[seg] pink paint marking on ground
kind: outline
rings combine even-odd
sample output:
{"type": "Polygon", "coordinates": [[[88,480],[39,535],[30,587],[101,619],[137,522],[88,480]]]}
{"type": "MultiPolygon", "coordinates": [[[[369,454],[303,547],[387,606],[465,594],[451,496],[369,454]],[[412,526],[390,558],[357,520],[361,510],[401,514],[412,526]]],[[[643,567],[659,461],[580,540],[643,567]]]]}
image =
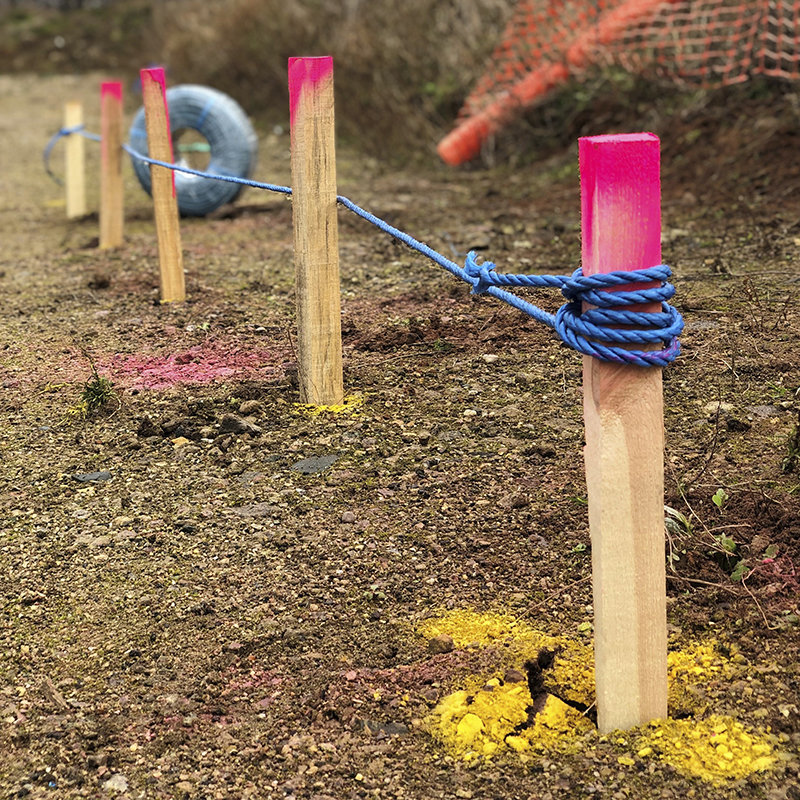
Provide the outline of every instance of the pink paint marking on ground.
{"type": "Polygon", "coordinates": [[[288,66],[290,102],[290,125],[294,126],[296,113],[303,91],[316,91],[320,83],[333,73],[333,60],[331,56],[322,57],[293,57],[289,59],[288,66]]]}
{"type": "Polygon", "coordinates": [[[199,385],[236,378],[241,379],[279,380],[284,376],[286,363],[292,357],[288,349],[250,350],[239,346],[214,342],[206,342],[183,351],[168,355],[116,355],[103,361],[103,366],[115,384],[128,388],[163,389],[178,384],[195,384],[199,385]]]}

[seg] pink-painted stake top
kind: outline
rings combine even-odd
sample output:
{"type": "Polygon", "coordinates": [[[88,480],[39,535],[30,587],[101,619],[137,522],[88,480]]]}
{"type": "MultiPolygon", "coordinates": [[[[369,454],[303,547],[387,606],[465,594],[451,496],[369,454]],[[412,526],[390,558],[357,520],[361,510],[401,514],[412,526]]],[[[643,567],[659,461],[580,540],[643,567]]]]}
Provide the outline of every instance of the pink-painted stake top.
{"type": "MultiPolygon", "coordinates": [[[[174,154],[173,150],[169,116],[169,112],[166,94],[166,81],[164,68],[160,67],[141,69],[140,74],[143,92],[145,85],[155,82],[160,86],[161,95],[163,102],[166,124],[167,136],[169,148],[169,156],[168,161],[174,164],[174,154]]],[[[170,170],[174,197],[176,195],[174,170],[170,170]]]]}
{"type": "Polygon", "coordinates": [[[101,87],[101,97],[110,96],[117,100],[121,101],[122,97],[122,86],[121,82],[102,82],[101,87]]]}
{"type": "MultiPolygon", "coordinates": [[[[589,136],[579,139],[582,210],[582,267],[584,275],[624,270],[646,269],[661,264],[661,222],[660,143],[656,135],[649,133],[589,136]]],[[[660,311],[660,303],[630,306],[631,310],[660,311]]]]}
{"type": "Polygon", "coordinates": [[[290,125],[294,126],[296,113],[299,106],[301,97],[304,92],[316,92],[320,83],[333,74],[333,60],[331,56],[322,57],[295,57],[289,58],[288,65],[289,90],[290,98],[290,125]]]}

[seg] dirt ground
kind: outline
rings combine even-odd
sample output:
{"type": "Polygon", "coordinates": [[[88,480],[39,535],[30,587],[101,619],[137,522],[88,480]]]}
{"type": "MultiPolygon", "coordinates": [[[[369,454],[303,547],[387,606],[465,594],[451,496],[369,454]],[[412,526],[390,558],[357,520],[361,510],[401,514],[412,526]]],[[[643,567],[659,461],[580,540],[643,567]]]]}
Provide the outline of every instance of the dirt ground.
{"type": "MultiPolygon", "coordinates": [[[[578,747],[521,758],[513,749],[466,761],[431,733],[436,703],[467,684],[510,674],[510,640],[452,642],[432,653],[425,625],[447,611],[493,612],[578,646],[591,645],[590,551],[582,457],[581,360],[548,331],[493,299],[470,297],[467,287],[343,210],[340,214],[343,334],[348,409],[316,412],[299,405],[295,363],[291,202],[250,190],[232,208],[181,223],[189,299],[184,304],[159,305],[156,245],[150,205],[126,165],[126,245],[113,253],[97,249],[97,216],[67,222],[61,190],[41,168],[41,149],[59,125],[63,100],[82,98],[91,130],[97,130],[97,77],[0,77],[0,129],[3,145],[0,276],[0,575],[0,789],[3,797],[258,798],[542,798],[800,798],[800,609],[800,360],[798,356],[800,221],[797,127],[789,106],[752,124],[711,110],[680,116],[664,140],[664,256],[675,272],[676,304],[686,318],[682,356],[664,372],[666,443],[668,609],[671,651],[707,644],[736,658],[695,687],[695,721],[719,714],[764,737],[775,755],[768,770],[711,784],[631,746],[631,738],[583,732],[578,747]],[[95,370],[113,383],[115,397],[95,412],[80,414],[81,392],[95,370]]],[[[399,170],[341,148],[339,192],[451,256],[474,248],[504,271],[567,272],[580,262],[577,148],[523,168],[399,170]]],[[[287,135],[262,131],[258,179],[290,184],[287,135]]],[[[97,147],[87,142],[91,208],[97,208],[97,147]]],[[[538,301],[553,311],[559,298],[546,292],[538,301]]]]}

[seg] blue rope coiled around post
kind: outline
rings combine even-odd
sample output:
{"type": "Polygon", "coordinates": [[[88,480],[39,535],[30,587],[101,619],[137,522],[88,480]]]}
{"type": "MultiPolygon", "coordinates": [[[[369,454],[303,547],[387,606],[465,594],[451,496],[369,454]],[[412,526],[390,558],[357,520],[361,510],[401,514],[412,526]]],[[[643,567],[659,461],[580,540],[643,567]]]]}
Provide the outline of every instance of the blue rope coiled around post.
{"type": "Polygon", "coordinates": [[[661,264],[644,270],[622,271],[586,276],[578,269],[570,276],[505,274],[496,272],[495,265],[490,262],[479,264],[475,252],[470,252],[464,270],[475,282],[472,293],[477,294],[488,292],[495,286],[560,288],[568,302],[561,306],[556,314],[540,320],[555,330],[565,344],[579,352],[605,361],[642,366],[664,366],[674,360],[680,352],[678,336],[684,328],[683,318],[667,301],[675,294],[674,286],[666,281],[672,275],[669,266],[661,264]],[[661,312],[637,312],[617,307],[658,302],[661,306],[661,312]],[[660,342],[664,346],[658,350],[629,349],[623,345],[644,346],[660,342]],[[644,284],[642,289],[613,291],[614,287],[632,284],[644,284]],[[598,307],[583,311],[584,302],[598,307]],[[648,286],[657,281],[659,286],[648,286]]]}

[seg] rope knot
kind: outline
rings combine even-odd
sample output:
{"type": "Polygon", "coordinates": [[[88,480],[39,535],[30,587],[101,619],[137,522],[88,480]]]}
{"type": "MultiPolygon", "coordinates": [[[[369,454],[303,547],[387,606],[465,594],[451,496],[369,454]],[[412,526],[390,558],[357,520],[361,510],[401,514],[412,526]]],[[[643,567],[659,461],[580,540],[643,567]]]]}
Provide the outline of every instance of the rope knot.
{"type": "Polygon", "coordinates": [[[473,283],[471,294],[477,295],[486,293],[490,286],[497,285],[493,275],[496,269],[496,265],[492,262],[486,261],[480,264],[478,262],[478,257],[475,251],[470,251],[466,258],[464,270],[473,283]]]}

